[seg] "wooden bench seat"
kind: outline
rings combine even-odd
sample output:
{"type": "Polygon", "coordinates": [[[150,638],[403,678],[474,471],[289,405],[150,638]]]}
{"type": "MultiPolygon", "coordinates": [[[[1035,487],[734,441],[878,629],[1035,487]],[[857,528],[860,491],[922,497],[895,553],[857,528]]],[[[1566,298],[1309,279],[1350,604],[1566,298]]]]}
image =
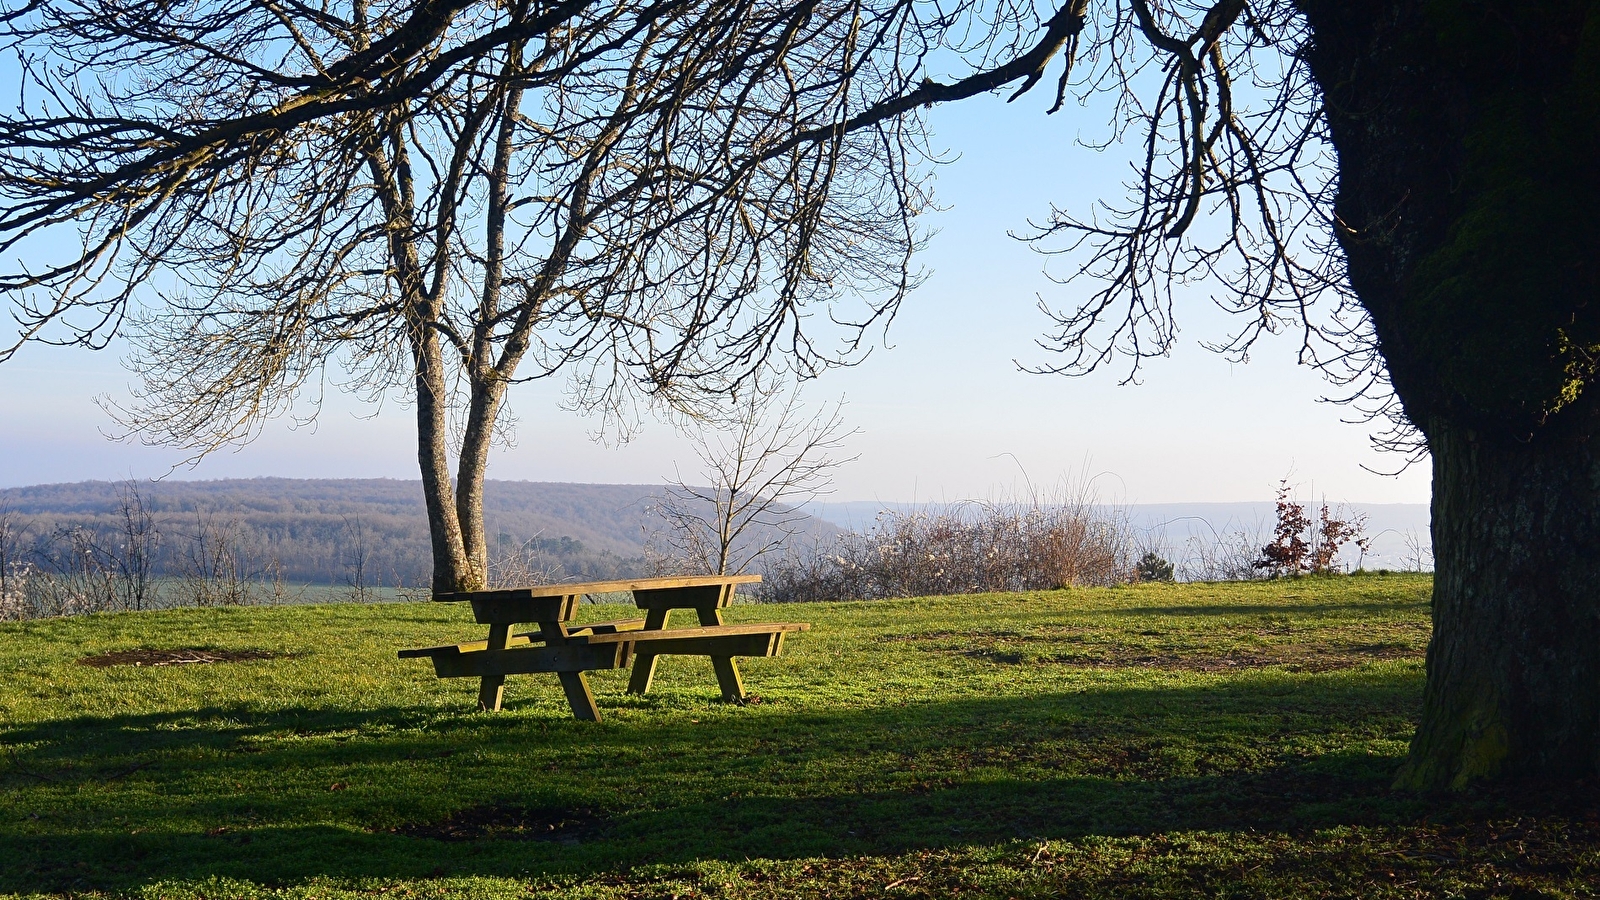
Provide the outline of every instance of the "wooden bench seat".
{"type": "Polygon", "coordinates": [[[637,631],[645,627],[645,619],[628,619],[581,625],[568,625],[568,635],[579,635],[587,633],[594,635],[637,631]]]}
{"type": "MultiPolygon", "coordinates": [[[[615,635],[643,629],[644,619],[631,619],[572,626],[568,627],[568,636],[615,635]]],[[[404,659],[417,658],[430,658],[439,655],[458,654],[488,649],[488,640],[480,640],[426,648],[405,649],[398,652],[398,658],[404,659]]],[[[508,637],[507,649],[545,641],[545,636],[541,630],[513,634],[508,637]]]]}
{"type": "Polygon", "coordinates": [[[576,672],[591,670],[626,668],[631,660],[632,644],[627,642],[589,645],[575,642],[563,645],[541,646],[525,641],[519,645],[509,643],[505,649],[490,649],[482,642],[403,651],[403,658],[431,658],[438,678],[497,676],[520,674],[576,672]]]}
{"type": "Polygon", "coordinates": [[[780,654],[785,634],[809,630],[809,625],[801,623],[766,623],[762,624],[729,625],[646,631],[634,631],[578,636],[572,642],[593,645],[627,642],[637,651],[645,650],[654,655],[696,655],[714,657],[773,657],[780,654]]]}

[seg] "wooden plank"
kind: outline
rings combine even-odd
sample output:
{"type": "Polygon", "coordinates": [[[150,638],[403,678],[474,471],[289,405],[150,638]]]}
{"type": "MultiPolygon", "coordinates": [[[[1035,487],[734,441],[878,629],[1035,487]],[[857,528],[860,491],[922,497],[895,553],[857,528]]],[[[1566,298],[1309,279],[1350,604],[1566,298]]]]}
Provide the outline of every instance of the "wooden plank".
{"type": "MultiPolygon", "coordinates": [[[[419,658],[430,658],[441,653],[457,653],[487,649],[489,643],[485,640],[425,648],[406,649],[397,652],[398,658],[404,659],[419,658]]],[[[529,632],[510,635],[507,642],[507,647],[515,647],[544,640],[541,632],[529,632]]]]}
{"type": "Polygon", "coordinates": [[[434,657],[436,673],[440,678],[465,677],[503,678],[511,675],[623,668],[627,666],[631,656],[631,647],[626,644],[606,644],[595,646],[570,644],[564,645],[502,650],[478,650],[453,655],[443,654],[434,657]]]}
{"type": "Polygon", "coordinates": [[[639,609],[697,609],[704,608],[717,609],[731,604],[734,585],[722,584],[696,586],[656,589],[642,589],[633,591],[634,601],[639,609]]]}
{"type": "Polygon", "coordinates": [[[646,647],[662,641],[683,638],[787,633],[808,631],[810,626],[806,623],[765,623],[670,629],[648,629],[610,634],[574,635],[573,642],[595,644],[624,641],[634,643],[641,654],[646,651],[646,647]]]}
{"type": "Polygon", "coordinates": [[[509,592],[494,592],[491,596],[477,597],[471,600],[475,619],[480,624],[507,623],[511,624],[544,621],[570,621],[575,615],[578,603],[578,595],[529,597],[501,596],[509,592]]]}
{"type": "MultiPolygon", "coordinates": [[[[568,636],[581,634],[592,629],[592,633],[611,634],[621,631],[629,631],[641,629],[644,624],[644,619],[618,620],[584,625],[566,626],[564,633],[559,630],[563,626],[557,623],[550,633],[557,635],[553,643],[563,643],[568,636]]],[[[550,642],[543,627],[538,630],[514,634],[510,638],[508,646],[518,646],[524,644],[550,642]]],[[[468,642],[456,646],[463,650],[486,648],[485,642],[468,642]]],[[[416,655],[427,655],[413,651],[409,651],[416,655]]]]}
{"type": "MultiPolygon", "coordinates": [[[[641,662],[647,651],[651,656],[670,655],[700,655],[716,657],[764,657],[776,655],[784,632],[774,632],[688,637],[678,637],[679,631],[668,631],[666,636],[635,647],[641,662]]],[[[636,663],[635,672],[640,671],[636,663]]]]}
{"type": "Polygon", "coordinates": [[[447,592],[434,594],[432,600],[440,602],[459,602],[477,599],[524,599],[558,597],[617,592],[756,583],[762,579],[760,575],[718,575],[714,576],[677,576],[531,586],[512,589],[466,592],[447,592]]]}
{"type": "Polygon", "coordinates": [[[628,631],[636,631],[644,628],[646,623],[645,619],[629,619],[579,625],[569,625],[568,634],[573,635],[585,632],[592,634],[609,634],[628,631]]]}

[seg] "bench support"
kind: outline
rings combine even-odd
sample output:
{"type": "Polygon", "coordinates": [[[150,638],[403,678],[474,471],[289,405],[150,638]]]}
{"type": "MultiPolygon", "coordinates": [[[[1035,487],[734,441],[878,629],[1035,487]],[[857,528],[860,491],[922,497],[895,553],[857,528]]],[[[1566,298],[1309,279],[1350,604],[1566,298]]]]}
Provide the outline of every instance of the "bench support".
{"type": "MultiPolygon", "coordinates": [[[[502,705],[505,677],[503,673],[485,673],[481,678],[478,700],[478,708],[483,711],[499,711],[502,705]]],[[[493,624],[490,628],[486,649],[490,651],[501,651],[506,650],[511,624],[493,624]]]]}
{"type": "MultiPolygon", "coordinates": [[[[641,642],[636,648],[634,661],[627,692],[642,695],[647,693],[651,685],[660,653],[650,647],[650,642],[641,642]]],[[[733,656],[710,656],[724,701],[739,703],[744,700],[745,693],[740,672],[733,656]]],[[[650,608],[647,613],[644,631],[660,631],[666,629],[671,608],[650,608]]],[[[696,609],[700,625],[704,627],[715,627],[723,625],[720,609],[702,605],[696,609]]]]}
{"type": "MultiPolygon", "coordinates": [[[[539,673],[557,673],[575,717],[582,720],[599,721],[599,712],[584,674],[586,670],[625,668],[631,660],[632,644],[623,639],[590,646],[584,636],[571,637],[565,633],[560,622],[540,622],[545,647],[529,646],[528,640],[508,650],[510,624],[493,624],[489,640],[475,644],[447,646],[400,652],[403,658],[429,657],[433,661],[436,675],[441,678],[480,677],[479,709],[496,712],[501,707],[505,680],[508,675],[539,673]]],[[[609,636],[621,638],[627,634],[614,632],[609,636]]]]}
{"type": "MultiPolygon", "coordinates": [[[[647,693],[652,682],[657,662],[657,654],[641,647],[636,650],[627,692],[642,695],[647,693]]],[[[665,630],[672,609],[665,607],[649,609],[646,614],[644,630],[665,630]]]]}
{"type": "MultiPolygon", "coordinates": [[[[732,656],[712,656],[711,661],[721,689],[724,701],[738,703],[742,703],[746,697],[740,673],[732,656]]],[[[697,610],[700,624],[706,627],[723,625],[720,609],[702,607],[697,610]]]]}
{"type": "Polygon", "coordinates": [[[584,673],[580,671],[574,672],[563,671],[557,673],[574,716],[578,720],[599,722],[600,718],[598,709],[584,673]]]}

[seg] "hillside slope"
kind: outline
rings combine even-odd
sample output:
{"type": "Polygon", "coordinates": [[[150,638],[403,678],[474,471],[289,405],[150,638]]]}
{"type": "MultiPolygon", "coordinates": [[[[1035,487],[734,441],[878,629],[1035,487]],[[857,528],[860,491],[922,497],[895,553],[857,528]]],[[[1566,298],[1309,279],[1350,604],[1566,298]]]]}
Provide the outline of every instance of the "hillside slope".
{"type": "MultiPolygon", "coordinates": [[[[157,569],[170,574],[181,572],[204,542],[233,541],[255,571],[281,566],[282,576],[290,581],[331,584],[347,583],[358,563],[368,584],[409,586],[424,583],[431,558],[420,482],[385,479],[304,479],[262,478],[206,481],[164,481],[133,484],[161,537],[157,551],[157,569]]],[[[485,490],[485,520],[493,555],[506,555],[527,547],[542,565],[556,566],[568,577],[623,577],[639,572],[647,536],[660,525],[651,508],[663,491],[661,486],[488,481],[485,490]]],[[[9,510],[27,548],[74,528],[87,528],[114,547],[123,528],[122,501],[131,485],[112,482],[81,482],[0,490],[0,510],[9,510]]],[[[816,520],[811,527],[827,534],[834,527],[816,520]]]]}

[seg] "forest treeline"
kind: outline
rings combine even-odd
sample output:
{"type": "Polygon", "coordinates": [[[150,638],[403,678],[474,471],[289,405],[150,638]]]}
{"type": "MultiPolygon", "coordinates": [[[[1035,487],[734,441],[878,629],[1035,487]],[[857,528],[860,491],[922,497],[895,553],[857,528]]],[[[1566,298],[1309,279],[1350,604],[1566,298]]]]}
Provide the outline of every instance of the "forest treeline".
{"type": "MultiPolygon", "coordinates": [[[[383,479],[316,480],[262,478],[214,481],[86,482],[0,489],[0,513],[6,514],[10,555],[27,557],[37,566],[66,566],[90,544],[109,554],[125,554],[127,543],[143,540],[153,577],[183,577],[215,565],[217,553],[233,555],[239,573],[252,580],[280,579],[289,583],[405,587],[426,585],[431,555],[421,491],[418,482],[383,479]],[[129,525],[134,505],[147,517],[143,525],[129,525]]],[[[545,576],[584,580],[634,576],[646,570],[645,552],[661,487],[642,485],[602,485],[490,481],[486,487],[485,513],[491,545],[498,564],[539,569],[545,576]]]]}

